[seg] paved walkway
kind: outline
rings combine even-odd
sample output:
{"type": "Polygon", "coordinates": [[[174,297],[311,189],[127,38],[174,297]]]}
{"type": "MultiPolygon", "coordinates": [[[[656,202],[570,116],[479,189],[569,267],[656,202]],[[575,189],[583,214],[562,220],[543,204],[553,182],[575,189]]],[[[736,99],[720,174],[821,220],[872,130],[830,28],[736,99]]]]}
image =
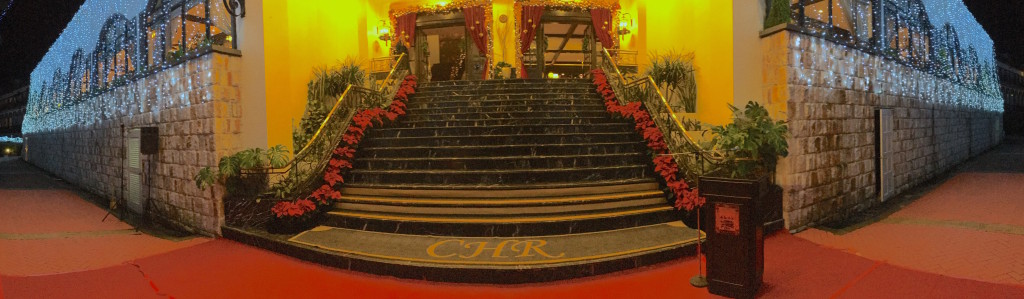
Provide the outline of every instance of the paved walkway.
{"type": "Polygon", "coordinates": [[[928,188],[925,194],[909,198],[910,204],[880,220],[848,233],[836,235],[812,228],[796,236],[825,246],[912,269],[949,276],[989,282],[1024,285],[1024,139],[1008,139],[1003,145],[959,167],[958,171],[932,189],[928,188]]]}
{"type": "MultiPolygon", "coordinates": [[[[719,298],[702,289],[690,287],[687,280],[696,273],[697,261],[692,257],[644,268],[594,277],[551,283],[509,286],[450,284],[397,279],[328,268],[222,239],[197,238],[175,241],[135,233],[128,225],[110,218],[104,223],[99,221],[106,212],[83,199],[80,194],[20,161],[0,162],[0,298],[409,298],[719,298]]],[[[780,233],[769,236],[765,241],[766,269],[760,298],[1024,298],[1024,286],[980,281],[932,273],[927,269],[914,270],[895,259],[882,259],[833,248],[852,248],[833,244],[820,245],[807,240],[827,233],[813,230],[795,235],[780,233]]],[[[923,199],[906,208],[906,219],[939,213],[918,206],[923,199]]],[[[871,225],[884,225],[956,229],[967,224],[944,226],[899,223],[882,222],[871,225]]],[[[1006,221],[984,223],[1015,225],[1019,219],[1006,216],[1006,221]]],[[[947,264],[941,259],[932,259],[933,264],[947,264]]],[[[857,232],[830,238],[840,240],[857,232]]],[[[944,192],[945,185],[934,193],[944,192]]]]}

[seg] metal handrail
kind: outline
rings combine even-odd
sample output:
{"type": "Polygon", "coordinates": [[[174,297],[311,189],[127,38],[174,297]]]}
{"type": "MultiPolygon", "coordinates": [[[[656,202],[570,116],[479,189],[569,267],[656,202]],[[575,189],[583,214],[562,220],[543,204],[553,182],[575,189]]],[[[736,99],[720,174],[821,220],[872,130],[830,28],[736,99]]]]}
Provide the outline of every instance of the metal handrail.
{"type": "MultiPolygon", "coordinates": [[[[703,150],[700,145],[691,138],[688,131],[676,115],[656,83],[651,76],[648,75],[628,83],[625,77],[615,63],[609,63],[619,78],[622,85],[621,89],[641,88],[641,85],[649,84],[649,88],[653,89],[657,94],[661,105],[666,111],[671,118],[672,122],[678,130],[682,133],[689,145],[699,150],[703,150]]],[[[607,49],[602,50],[605,59],[610,62],[613,61],[607,49]]],[[[620,101],[625,101],[624,97],[619,97],[620,101]]]]}
{"type": "Polygon", "coordinates": [[[257,173],[266,173],[275,175],[268,182],[272,184],[286,180],[293,180],[297,183],[291,193],[299,193],[312,191],[311,186],[315,187],[319,173],[326,167],[330,158],[330,150],[341,142],[346,128],[358,111],[364,109],[376,106],[382,107],[387,104],[391,88],[396,92],[398,88],[390,85],[400,84],[398,73],[403,70],[399,67],[405,56],[402,54],[379,88],[373,89],[351,85],[347,86],[315,132],[301,149],[284,166],[277,168],[272,167],[252,170],[248,172],[257,173]],[[310,157],[315,154],[323,154],[322,157],[310,157]],[[305,164],[304,170],[300,168],[301,164],[305,164]]]}
{"type": "MultiPolygon", "coordinates": [[[[631,81],[621,72],[608,51],[605,48],[602,52],[604,63],[599,65],[614,72],[618,80],[609,80],[610,84],[615,91],[621,104],[634,101],[640,101],[650,110],[652,118],[665,135],[665,141],[671,151],[671,156],[693,155],[700,169],[704,171],[705,163],[709,163],[713,166],[720,163],[724,156],[713,149],[705,149],[695,141],[671,107],[655,81],[651,76],[644,76],[631,81]],[[664,119],[658,116],[668,114],[668,119],[664,119]],[[682,140],[675,140],[677,135],[682,140]],[[673,130],[679,133],[673,135],[673,130]],[[640,95],[635,99],[633,95],[640,95]]],[[[676,162],[681,162],[679,158],[676,162]]]]}

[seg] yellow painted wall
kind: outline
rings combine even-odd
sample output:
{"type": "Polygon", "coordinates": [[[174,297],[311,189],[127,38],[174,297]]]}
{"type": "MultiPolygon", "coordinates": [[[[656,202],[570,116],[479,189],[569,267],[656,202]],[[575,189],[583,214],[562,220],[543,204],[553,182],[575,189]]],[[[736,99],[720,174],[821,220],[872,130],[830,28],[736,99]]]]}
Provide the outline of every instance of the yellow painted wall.
{"type": "Polygon", "coordinates": [[[266,80],[268,145],[280,144],[291,147],[292,126],[298,124],[304,111],[306,102],[307,84],[315,67],[333,64],[349,57],[364,61],[369,60],[369,47],[366,41],[366,24],[367,0],[304,0],[300,1],[263,1],[266,80]]]}
{"type": "Polygon", "coordinates": [[[642,67],[649,64],[649,54],[656,52],[663,53],[673,50],[677,52],[694,52],[698,87],[697,113],[684,115],[688,117],[696,117],[705,123],[718,124],[729,122],[732,116],[725,103],[733,103],[734,94],[733,71],[734,62],[733,33],[733,7],[731,1],[708,0],[635,0],[619,2],[627,13],[634,9],[637,13],[630,13],[637,17],[638,28],[625,46],[632,47],[640,52],[639,62],[642,67]]]}
{"type": "MultiPolygon", "coordinates": [[[[382,20],[390,27],[389,9],[438,2],[429,0],[378,1],[374,0],[303,0],[299,1],[263,1],[264,21],[264,48],[266,71],[267,123],[268,145],[283,144],[290,147],[292,126],[300,121],[305,105],[306,86],[313,67],[331,64],[351,56],[367,64],[370,59],[389,55],[390,43],[378,40],[377,35],[382,20]]],[[[622,48],[638,50],[640,66],[649,65],[649,52],[695,52],[698,88],[697,113],[686,117],[695,117],[706,123],[721,124],[729,121],[731,115],[725,103],[740,103],[748,99],[734,99],[736,94],[746,95],[745,89],[737,85],[734,73],[743,71],[733,66],[735,61],[750,56],[734,50],[734,17],[752,15],[745,12],[734,14],[733,3],[743,0],[726,1],[716,0],[621,0],[620,7],[634,19],[630,34],[620,39],[622,48]]],[[[504,61],[515,64],[517,35],[513,26],[514,19],[513,0],[492,0],[492,9],[494,22],[491,27],[494,43],[492,63],[504,61]],[[503,13],[510,18],[504,25],[497,20],[503,13]]],[[[748,34],[740,41],[750,41],[748,34]]],[[[752,80],[739,80],[744,85],[752,80]]]]}

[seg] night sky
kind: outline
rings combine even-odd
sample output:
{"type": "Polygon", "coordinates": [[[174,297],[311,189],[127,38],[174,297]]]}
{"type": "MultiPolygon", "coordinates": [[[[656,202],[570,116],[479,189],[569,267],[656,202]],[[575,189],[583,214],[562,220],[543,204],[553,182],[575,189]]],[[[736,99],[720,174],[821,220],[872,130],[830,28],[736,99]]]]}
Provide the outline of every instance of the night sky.
{"type": "MultiPolygon", "coordinates": [[[[0,11],[14,1],[5,17],[0,22],[0,95],[28,83],[28,76],[72,17],[84,0],[0,0],[0,11]]],[[[1024,69],[1024,0],[964,0],[968,7],[994,40],[997,54],[999,60],[1024,69]]]]}

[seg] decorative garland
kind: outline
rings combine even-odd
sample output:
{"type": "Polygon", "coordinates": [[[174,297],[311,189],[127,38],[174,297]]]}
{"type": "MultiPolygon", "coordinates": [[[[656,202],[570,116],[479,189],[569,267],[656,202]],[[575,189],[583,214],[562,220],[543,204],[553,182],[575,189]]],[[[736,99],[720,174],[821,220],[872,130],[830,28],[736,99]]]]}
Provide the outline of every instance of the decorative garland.
{"type": "Polygon", "coordinates": [[[359,143],[364,136],[365,130],[376,125],[381,126],[387,123],[394,122],[397,118],[406,114],[408,97],[416,92],[417,79],[413,74],[405,77],[388,109],[378,108],[365,109],[356,113],[342,138],[344,145],[340,145],[333,151],[323,178],[325,183],[308,197],[297,199],[293,201],[283,201],[276,203],[271,209],[277,218],[300,217],[319,208],[325,208],[331,205],[331,200],[341,200],[341,194],[338,188],[345,181],[341,174],[343,169],[349,169],[353,167],[352,161],[359,143]]]}
{"type": "MultiPolygon", "coordinates": [[[[447,13],[459,11],[465,8],[477,6],[483,7],[485,12],[485,31],[487,32],[488,48],[486,56],[486,61],[491,64],[495,63],[493,58],[494,46],[492,30],[493,18],[493,6],[491,0],[455,0],[449,2],[444,5],[434,4],[428,4],[398,8],[399,9],[392,8],[389,12],[389,17],[392,25],[391,31],[397,33],[397,18],[408,13],[447,13]]],[[[490,68],[489,64],[484,70],[485,74],[490,68]]],[[[471,37],[466,38],[471,42],[471,37]]]]}
{"type": "MultiPolygon", "coordinates": [[[[618,0],[519,0],[515,0],[513,7],[513,29],[517,37],[523,33],[523,29],[518,25],[522,23],[522,8],[524,5],[529,6],[540,6],[586,10],[594,8],[605,8],[611,11],[613,24],[618,24],[618,14],[620,7],[618,0]]],[[[520,65],[524,65],[524,54],[522,51],[522,43],[520,39],[516,38],[516,44],[515,48],[516,56],[520,63],[520,65]]],[[[615,37],[613,48],[618,46],[619,40],[615,37]]],[[[526,70],[520,70],[521,75],[526,70]]]]}
{"type": "Polygon", "coordinates": [[[653,161],[655,165],[655,171],[660,174],[675,196],[674,206],[678,210],[690,211],[697,207],[703,206],[707,199],[699,196],[698,190],[689,186],[679,175],[678,165],[670,153],[661,130],[657,128],[649,112],[638,102],[631,102],[625,105],[621,105],[611,87],[603,70],[597,69],[592,71],[593,81],[596,86],[596,90],[603,98],[607,111],[613,115],[617,114],[624,118],[633,120],[635,124],[635,130],[641,133],[648,146],[655,154],[653,161]]]}

